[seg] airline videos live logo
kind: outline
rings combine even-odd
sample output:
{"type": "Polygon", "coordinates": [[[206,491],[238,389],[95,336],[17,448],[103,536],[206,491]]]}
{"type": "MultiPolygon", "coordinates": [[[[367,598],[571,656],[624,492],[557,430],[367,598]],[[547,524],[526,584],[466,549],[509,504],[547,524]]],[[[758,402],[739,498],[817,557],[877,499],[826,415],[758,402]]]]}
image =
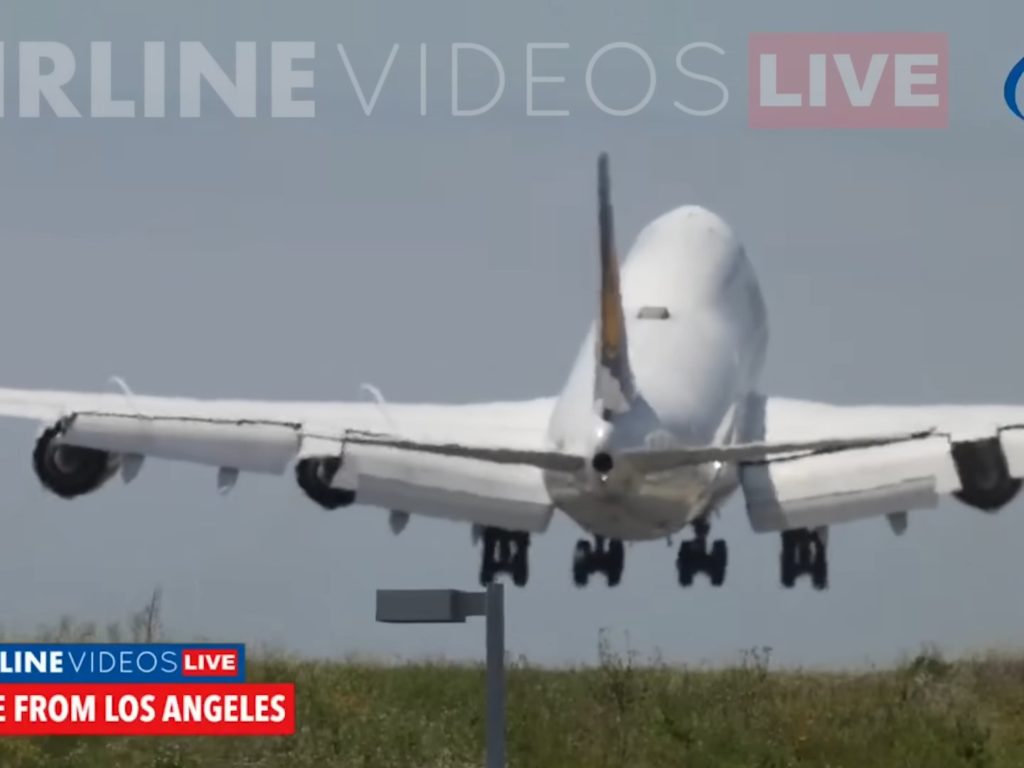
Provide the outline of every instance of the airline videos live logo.
{"type": "Polygon", "coordinates": [[[245,647],[240,644],[101,644],[18,643],[0,645],[0,735],[288,735],[295,731],[295,696],[293,683],[248,683],[245,674],[245,647]]]}
{"type": "Polygon", "coordinates": [[[240,677],[239,654],[238,650],[233,648],[214,649],[186,648],[181,652],[182,662],[181,674],[186,677],[222,677],[235,678],[240,677]]]}
{"type": "Polygon", "coordinates": [[[245,647],[240,644],[176,644],[164,643],[142,644],[97,644],[16,643],[0,645],[0,683],[158,683],[245,682],[245,647]]]}
{"type": "Polygon", "coordinates": [[[941,33],[785,33],[781,34],[751,34],[748,45],[749,88],[748,107],[750,128],[943,128],[948,126],[948,37],[941,33]]]}

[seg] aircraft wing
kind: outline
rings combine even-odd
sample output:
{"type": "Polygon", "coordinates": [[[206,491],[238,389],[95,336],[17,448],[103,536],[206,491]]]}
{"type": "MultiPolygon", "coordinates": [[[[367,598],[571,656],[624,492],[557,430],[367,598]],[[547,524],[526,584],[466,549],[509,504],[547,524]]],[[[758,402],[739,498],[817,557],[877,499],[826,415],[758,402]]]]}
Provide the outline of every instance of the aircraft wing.
{"type": "MultiPolygon", "coordinates": [[[[113,471],[119,468],[126,480],[133,479],[144,459],[151,457],[208,465],[218,469],[218,486],[227,491],[241,472],[280,474],[303,461],[341,460],[331,484],[354,492],[357,502],[411,514],[423,514],[513,530],[544,531],[554,511],[542,481],[542,469],[565,459],[543,449],[553,401],[549,399],[465,405],[248,401],[244,400],[210,400],[141,396],[130,393],[90,393],[0,389],[0,417],[25,418],[41,422],[45,430],[39,440],[55,437],[59,444],[108,453],[113,471]]],[[[42,455],[38,445],[34,455],[38,468],[42,455]]]]}
{"type": "Polygon", "coordinates": [[[752,528],[760,532],[825,526],[872,516],[889,515],[896,531],[906,511],[936,507],[941,496],[953,494],[966,504],[985,511],[995,511],[1018,494],[1024,474],[1024,406],[845,406],[756,395],[748,402],[745,441],[777,448],[740,463],[740,479],[752,528]],[[800,450],[817,441],[826,447],[821,450],[800,450]]]}

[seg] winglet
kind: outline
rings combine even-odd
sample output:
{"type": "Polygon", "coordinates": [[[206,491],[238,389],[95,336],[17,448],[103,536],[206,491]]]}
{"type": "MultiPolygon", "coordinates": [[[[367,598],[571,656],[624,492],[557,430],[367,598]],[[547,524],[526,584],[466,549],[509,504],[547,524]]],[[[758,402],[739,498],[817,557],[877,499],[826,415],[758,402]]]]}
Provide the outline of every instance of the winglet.
{"type": "Polygon", "coordinates": [[[601,153],[598,159],[598,186],[601,292],[598,322],[594,395],[595,403],[603,419],[610,421],[614,416],[627,411],[635,395],[633,377],[629,364],[625,321],[621,298],[619,264],[615,244],[613,210],[611,200],[609,162],[607,153],[601,153]]]}

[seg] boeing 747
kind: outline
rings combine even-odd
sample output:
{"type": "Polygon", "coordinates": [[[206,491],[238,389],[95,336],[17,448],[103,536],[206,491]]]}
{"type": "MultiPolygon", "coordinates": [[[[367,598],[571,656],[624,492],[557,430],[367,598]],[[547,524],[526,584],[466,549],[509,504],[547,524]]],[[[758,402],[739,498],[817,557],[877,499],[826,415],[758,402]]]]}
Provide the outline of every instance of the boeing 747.
{"type": "Polygon", "coordinates": [[[217,488],[227,493],[242,472],[282,475],[292,469],[297,484],[314,503],[331,510],[359,503],[388,510],[393,531],[400,532],[413,514],[470,523],[481,545],[480,581],[487,584],[504,572],[518,585],[527,584],[530,536],[546,531],[555,514],[567,514],[585,533],[572,555],[572,576],[581,587],[598,573],[612,586],[621,582],[625,543],[667,538],[689,528],[694,532],[678,549],[675,575],[684,587],[702,573],[717,587],[726,579],[728,551],[724,540],[709,541],[711,515],[736,493],[742,496],[753,531],[781,536],[780,581],[787,588],[805,574],[818,589],[828,586],[827,531],[834,524],[883,515],[898,534],[906,528],[908,511],[934,507],[945,494],[986,513],[1000,509],[1019,493],[1024,472],[1024,406],[842,406],[763,395],[757,384],[769,343],[766,309],[756,274],[737,236],[720,217],[701,207],[683,205],[645,226],[621,267],[616,252],[607,155],[598,162],[600,292],[595,319],[559,395],[533,400],[456,405],[375,402],[280,402],[182,399],[136,395],[122,384],[120,392],[94,393],[0,389],[0,416],[36,419],[41,425],[32,460],[42,486],[66,500],[95,491],[118,474],[129,483],[149,458],[185,461],[217,468],[217,488]]]}

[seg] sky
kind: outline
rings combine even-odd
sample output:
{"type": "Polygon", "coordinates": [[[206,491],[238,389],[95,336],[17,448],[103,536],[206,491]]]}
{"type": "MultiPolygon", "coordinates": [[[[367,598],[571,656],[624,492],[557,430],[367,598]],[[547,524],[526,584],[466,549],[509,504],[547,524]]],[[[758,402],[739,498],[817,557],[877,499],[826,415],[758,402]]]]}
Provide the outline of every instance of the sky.
{"type": "MultiPolygon", "coordinates": [[[[116,373],[137,392],[212,397],[363,400],[360,383],[372,382],[392,401],[465,402],[550,396],[560,389],[596,306],[594,163],[599,150],[611,152],[618,231],[622,251],[646,222],[678,204],[701,203],[725,217],[739,234],[760,277],[772,327],[764,392],[843,403],[1024,402],[1024,360],[1018,343],[1024,266],[1018,242],[1024,127],[1001,101],[1005,74],[1024,54],[1020,3],[770,4],[565,2],[496,5],[462,2],[304,3],[59,4],[44,0],[3,6],[6,117],[0,118],[0,381],[4,386],[105,390],[116,373]],[[951,42],[950,127],[933,131],[755,131],[746,127],[746,43],[755,31],[946,31],[951,42]],[[115,96],[139,96],[143,41],[196,41],[229,58],[235,41],[257,41],[260,117],[239,120],[207,94],[201,119],[18,119],[16,43],[62,41],[75,52],[80,69],[67,92],[88,112],[88,42],[113,42],[115,96]],[[659,80],[650,104],[633,116],[615,118],[596,109],[584,86],[587,62],[603,44],[626,40],[650,53],[659,80]],[[314,120],[267,119],[269,43],[317,41],[314,120]],[[450,48],[461,41],[491,48],[507,71],[506,92],[494,109],[474,119],[450,115],[450,48]],[[526,116],[525,59],[528,42],[568,42],[549,61],[567,80],[546,92],[541,107],[570,109],[561,119],[526,116]],[[714,43],[725,53],[695,52],[692,67],[728,84],[729,100],[719,113],[699,119],[672,108],[674,99],[708,110],[720,99],[714,87],[682,78],[672,64],[677,50],[698,40],[714,43]],[[341,42],[366,91],[399,44],[373,113],[366,116],[336,47],[341,42]],[[427,115],[421,116],[420,44],[427,44],[427,115]]],[[[153,461],[130,487],[117,482],[73,504],[43,493],[30,467],[35,425],[4,421],[0,435],[0,627],[26,633],[65,614],[102,623],[124,618],[162,586],[165,623],[174,635],[256,643],[314,656],[481,659],[483,626],[407,627],[374,624],[374,590],[381,587],[475,587],[479,555],[465,526],[417,518],[395,539],[383,511],[360,507],[325,514],[304,497],[291,479],[243,476],[233,494],[221,498],[211,469],[153,461]]],[[[532,546],[531,586],[507,593],[509,651],[545,664],[592,663],[603,631],[617,648],[680,663],[715,664],[738,660],[745,649],[769,646],[777,663],[817,667],[887,665],[932,643],[952,654],[1023,649],[1024,498],[991,517],[951,502],[911,516],[909,533],[897,539],[882,519],[845,525],[830,534],[831,588],[824,593],[778,586],[778,537],[753,534],[740,499],[731,501],[713,528],[731,547],[727,586],[677,586],[673,551],[663,541],[629,546],[622,586],[574,588],[569,565],[579,530],[562,516],[532,546]]],[[[640,59],[608,55],[593,72],[608,104],[636,104],[647,86],[640,59]]],[[[482,104],[493,93],[495,72],[467,53],[462,93],[467,104],[482,104]]]]}

